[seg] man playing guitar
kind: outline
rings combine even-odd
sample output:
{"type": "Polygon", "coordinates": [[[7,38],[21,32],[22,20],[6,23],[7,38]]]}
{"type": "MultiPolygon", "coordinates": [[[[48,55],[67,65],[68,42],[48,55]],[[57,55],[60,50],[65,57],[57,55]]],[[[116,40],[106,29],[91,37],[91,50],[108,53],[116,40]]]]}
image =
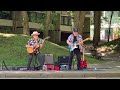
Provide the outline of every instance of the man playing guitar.
{"type": "Polygon", "coordinates": [[[28,61],[27,70],[30,70],[30,66],[34,55],[38,58],[40,67],[42,68],[42,67],[44,63],[44,61],[40,53],[40,50],[44,44],[44,40],[39,39],[38,35],[39,35],[41,34],[36,31],[35,31],[30,35],[34,38],[32,38],[28,41],[26,45],[28,53],[29,53],[28,61]],[[29,51],[32,50],[32,52],[29,51]]]}
{"type": "Polygon", "coordinates": [[[74,56],[75,53],[77,57],[77,69],[80,70],[81,54],[80,52],[81,50],[81,46],[82,48],[81,44],[83,44],[83,40],[81,35],[79,33],[78,35],[78,30],[79,29],[75,28],[74,27],[73,32],[68,38],[67,41],[66,41],[69,46],[72,47],[77,46],[78,48],[73,49],[75,50],[70,50],[69,64],[69,70],[71,70],[72,60],[74,56]],[[74,42],[77,42],[75,45],[74,42]]]}

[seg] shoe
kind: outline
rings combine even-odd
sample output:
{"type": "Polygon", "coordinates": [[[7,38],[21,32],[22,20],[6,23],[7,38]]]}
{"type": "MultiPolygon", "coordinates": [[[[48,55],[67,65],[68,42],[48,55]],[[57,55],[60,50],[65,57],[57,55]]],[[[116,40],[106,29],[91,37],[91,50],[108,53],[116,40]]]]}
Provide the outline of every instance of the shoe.
{"type": "Polygon", "coordinates": [[[71,68],[68,68],[68,70],[71,70],[71,68]]]}
{"type": "Polygon", "coordinates": [[[30,70],[30,68],[27,68],[27,70],[30,70]]]}
{"type": "Polygon", "coordinates": [[[82,68],[78,68],[77,70],[84,70],[82,68]]]}

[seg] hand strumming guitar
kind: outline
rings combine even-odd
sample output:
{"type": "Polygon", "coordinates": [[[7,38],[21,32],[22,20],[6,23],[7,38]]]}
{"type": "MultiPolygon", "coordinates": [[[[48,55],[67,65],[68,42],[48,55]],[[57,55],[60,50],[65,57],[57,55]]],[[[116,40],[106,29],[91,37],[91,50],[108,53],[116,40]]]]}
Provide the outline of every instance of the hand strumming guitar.
{"type": "Polygon", "coordinates": [[[83,44],[83,41],[79,41],[79,44],[83,44]]]}

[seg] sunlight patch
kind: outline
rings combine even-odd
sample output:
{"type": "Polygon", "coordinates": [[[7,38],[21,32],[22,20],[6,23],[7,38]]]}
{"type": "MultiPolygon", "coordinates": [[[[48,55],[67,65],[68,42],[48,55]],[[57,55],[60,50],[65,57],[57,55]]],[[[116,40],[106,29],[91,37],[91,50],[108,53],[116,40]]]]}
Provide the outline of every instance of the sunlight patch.
{"type": "Polygon", "coordinates": [[[120,67],[120,66],[114,66],[116,67],[120,67]]]}
{"type": "Polygon", "coordinates": [[[16,36],[15,34],[10,34],[0,33],[0,37],[1,36],[7,37],[16,36]]]}
{"type": "Polygon", "coordinates": [[[29,35],[19,34],[23,36],[27,36],[29,35]]]}

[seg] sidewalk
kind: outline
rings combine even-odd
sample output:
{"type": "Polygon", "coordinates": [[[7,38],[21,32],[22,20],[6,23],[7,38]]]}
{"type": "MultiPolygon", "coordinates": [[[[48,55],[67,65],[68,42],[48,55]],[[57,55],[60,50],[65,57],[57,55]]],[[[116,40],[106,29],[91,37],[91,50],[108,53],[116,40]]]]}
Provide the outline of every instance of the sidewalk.
{"type": "Polygon", "coordinates": [[[51,79],[61,79],[65,78],[70,79],[68,78],[72,79],[71,78],[75,79],[73,78],[84,79],[107,79],[105,78],[110,79],[120,79],[120,62],[112,61],[110,61],[105,63],[99,64],[88,64],[88,68],[83,70],[79,70],[78,72],[78,70],[64,71],[58,71],[52,70],[54,71],[50,70],[52,71],[47,70],[49,71],[41,71],[43,70],[37,71],[0,71],[0,78],[7,79],[7,78],[20,79],[29,79],[33,78],[44,79],[44,78],[51,79]]]}

